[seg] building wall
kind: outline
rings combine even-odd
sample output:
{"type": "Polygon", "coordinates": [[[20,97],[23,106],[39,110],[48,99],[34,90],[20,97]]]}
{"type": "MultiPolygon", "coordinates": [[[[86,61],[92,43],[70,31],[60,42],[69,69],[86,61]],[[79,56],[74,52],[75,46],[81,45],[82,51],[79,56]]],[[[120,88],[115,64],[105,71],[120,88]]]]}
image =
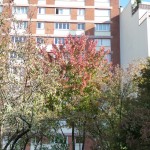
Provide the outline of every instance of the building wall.
{"type": "Polygon", "coordinates": [[[148,25],[149,19],[146,19],[140,24],[139,20],[144,11],[143,9],[139,9],[134,13],[136,14],[132,15],[131,8],[131,4],[129,3],[127,7],[123,10],[120,16],[120,29],[121,33],[120,35],[121,43],[120,41],[121,47],[121,56],[120,54],[121,62],[121,66],[126,67],[127,67],[129,63],[134,63],[132,62],[141,58],[146,58],[148,55],[149,57],[148,50],[149,52],[148,43],[149,40],[148,35],[150,34],[148,30],[148,25]]]}
{"type": "Polygon", "coordinates": [[[112,20],[111,27],[111,32],[112,38],[111,42],[112,56],[112,60],[115,65],[118,64],[120,64],[120,29],[119,31],[120,25],[120,20],[119,15],[120,11],[118,5],[119,7],[119,1],[115,0],[111,0],[112,11],[111,12],[111,22],[112,20]]]}
{"type": "MultiPolygon", "coordinates": [[[[147,20],[147,31],[148,43],[148,55],[150,58],[150,18],[148,19],[147,20]]],[[[149,17],[150,17],[150,16],[149,15],[149,17]]]]}
{"type": "MultiPolygon", "coordinates": [[[[35,0],[24,0],[23,2],[19,0],[14,0],[14,5],[9,5],[9,7],[15,6],[16,7],[27,7],[28,9],[28,14],[18,14],[13,12],[13,8],[12,10],[8,8],[8,1],[6,0],[5,1],[5,5],[9,12],[8,14],[8,11],[4,11],[5,13],[7,12],[7,14],[11,15],[10,11],[11,13],[12,11],[16,19],[17,20],[24,21],[28,21],[30,29],[27,31],[33,35],[31,36],[44,38],[46,37],[55,38],[59,37],[63,38],[68,36],[68,34],[77,35],[85,34],[92,38],[97,40],[100,39],[108,39],[111,41],[111,45],[107,46],[105,45],[101,45],[105,47],[106,47],[112,51],[112,60],[114,64],[119,64],[120,62],[119,55],[120,57],[119,32],[119,0],[106,0],[102,2],[97,0],[82,0],[78,1],[74,0],[47,0],[43,1],[35,0]],[[110,31],[108,31],[96,32],[95,28],[96,24],[110,24],[111,28],[110,31]],[[70,24],[70,28],[65,30],[64,29],[56,30],[55,25],[56,22],[68,23],[70,24]],[[64,9],[70,9],[70,13],[65,15],[63,14],[55,14],[58,12],[56,12],[59,8],[64,9]],[[85,30],[77,30],[78,23],[84,23],[85,25],[85,30]],[[97,13],[99,10],[108,11],[106,10],[110,11],[110,17],[109,15],[107,16],[103,15],[103,12],[97,13]],[[44,28],[42,29],[37,29],[37,25],[38,21],[40,23],[44,23],[44,28]],[[85,14],[79,16],[78,13],[79,9],[83,9],[85,10],[85,14]],[[45,10],[44,14],[39,14],[39,8],[45,8],[45,10]]],[[[97,46],[97,49],[101,47],[97,46]]],[[[21,31],[18,32],[21,33],[21,31]]]]}

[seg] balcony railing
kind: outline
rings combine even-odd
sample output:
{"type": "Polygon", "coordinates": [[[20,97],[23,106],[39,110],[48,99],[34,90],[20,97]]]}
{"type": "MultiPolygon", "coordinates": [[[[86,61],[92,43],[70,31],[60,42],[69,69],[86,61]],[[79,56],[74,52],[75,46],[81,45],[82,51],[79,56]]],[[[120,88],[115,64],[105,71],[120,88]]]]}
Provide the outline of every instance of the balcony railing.
{"type": "Polygon", "coordinates": [[[147,11],[139,20],[139,25],[140,25],[148,18],[150,18],[150,11],[147,11]]]}

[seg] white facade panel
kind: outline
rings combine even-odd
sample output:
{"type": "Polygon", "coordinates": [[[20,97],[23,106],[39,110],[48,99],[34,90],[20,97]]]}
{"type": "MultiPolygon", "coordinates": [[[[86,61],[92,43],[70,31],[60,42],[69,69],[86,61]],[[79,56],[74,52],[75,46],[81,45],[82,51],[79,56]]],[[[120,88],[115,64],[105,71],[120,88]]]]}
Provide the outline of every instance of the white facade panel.
{"type": "Polygon", "coordinates": [[[55,15],[54,18],[55,21],[64,21],[69,22],[67,21],[71,19],[71,17],[67,15],[68,16],[64,15],[55,15]]]}
{"type": "Polygon", "coordinates": [[[69,35],[69,34],[74,35],[80,35],[85,33],[85,31],[83,30],[72,30],[74,31],[66,30],[54,30],[54,35],[59,37],[63,37],[64,36],[65,37],[69,35]],[[61,34],[60,35],[60,33],[61,33],[61,34]]]}
{"type": "Polygon", "coordinates": [[[85,31],[83,30],[78,30],[77,32],[76,30],[76,35],[80,35],[85,34],[85,31]]]}
{"type": "Polygon", "coordinates": [[[147,34],[148,38],[148,55],[150,58],[150,15],[149,18],[147,20],[147,30],[148,36],[147,34]]]}
{"type": "Polygon", "coordinates": [[[74,35],[80,35],[85,34],[85,31],[83,30],[75,30],[77,31],[73,30],[69,32],[69,34],[74,35]]]}
{"type": "Polygon", "coordinates": [[[62,15],[49,15],[45,14],[45,15],[38,14],[37,16],[37,20],[42,21],[57,21],[55,22],[62,21],[66,21],[66,22],[71,19],[71,17],[67,15],[68,16],[62,15]]]}
{"type": "Polygon", "coordinates": [[[14,14],[14,18],[18,20],[28,19],[26,18],[28,18],[27,14],[14,14]]]}
{"type": "Polygon", "coordinates": [[[38,0],[38,5],[45,5],[46,4],[46,0],[38,0]]]}
{"type": "Polygon", "coordinates": [[[120,36],[121,42],[120,40],[121,49],[120,54],[121,52],[121,65],[122,67],[126,67],[131,63],[138,60],[139,59],[147,58],[149,56],[148,51],[149,53],[148,45],[149,39],[148,37],[150,33],[149,32],[148,28],[149,28],[148,24],[148,20],[147,17],[141,21],[141,24],[139,24],[140,18],[144,11],[141,9],[139,8],[132,16],[131,8],[131,4],[129,3],[127,7],[123,10],[120,16],[120,36]]]}
{"type": "Polygon", "coordinates": [[[77,16],[77,20],[83,20],[84,22],[85,17],[83,16],[77,16]]]}
{"type": "Polygon", "coordinates": [[[58,6],[56,5],[61,6],[72,7],[72,6],[77,7],[81,6],[79,7],[85,6],[85,4],[84,0],[74,0],[76,1],[70,0],[66,0],[67,1],[64,0],[55,0],[55,5],[58,6]],[[63,2],[65,1],[65,3],[63,2]]]}
{"type": "Polygon", "coordinates": [[[43,29],[36,29],[36,34],[41,35],[45,34],[45,30],[43,29]]]}
{"type": "Polygon", "coordinates": [[[110,17],[105,16],[107,17],[97,16],[95,16],[94,20],[95,18],[95,21],[98,21],[102,23],[109,21],[110,21],[110,17]]]}
{"type": "Polygon", "coordinates": [[[95,4],[94,2],[95,7],[105,7],[103,8],[107,7],[110,7],[110,0],[95,0],[95,4]]]}
{"type": "Polygon", "coordinates": [[[21,5],[26,4],[28,4],[28,0],[21,0],[23,1],[19,0],[14,0],[14,4],[23,4],[21,5]]]}
{"type": "Polygon", "coordinates": [[[57,36],[61,37],[69,35],[70,31],[71,30],[54,30],[54,35],[57,36]]]}

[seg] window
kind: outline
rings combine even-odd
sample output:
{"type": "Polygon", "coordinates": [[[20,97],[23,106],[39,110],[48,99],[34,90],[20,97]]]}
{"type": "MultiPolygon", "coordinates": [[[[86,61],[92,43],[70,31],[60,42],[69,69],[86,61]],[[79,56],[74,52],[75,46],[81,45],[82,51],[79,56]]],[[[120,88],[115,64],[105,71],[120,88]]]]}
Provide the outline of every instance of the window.
{"type": "Polygon", "coordinates": [[[25,42],[26,38],[27,37],[18,36],[20,37],[12,37],[11,41],[14,43],[21,43],[25,42]]]}
{"type": "Polygon", "coordinates": [[[76,137],[76,143],[83,143],[83,138],[81,137],[76,137]]]}
{"type": "Polygon", "coordinates": [[[98,41],[97,45],[98,43],[98,46],[103,46],[110,47],[111,43],[110,39],[99,39],[96,41],[98,41]]]}
{"type": "Polygon", "coordinates": [[[4,7],[0,6],[0,13],[2,13],[3,8],[4,7]]]}
{"type": "Polygon", "coordinates": [[[95,16],[108,17],[110,17],[110,10],[107,10],[95,9],[95,16]]]}
{"type": "Polygon", "coordinates": [[[23,53],[19,52],[19,53],[15,51],[11,51],[10,54],[10,58],[12,59],[16,58],[19,59],[23,59],[23,53]]]}
{"type": "Polygon", "coordinates": [[[28,22],[26,21],[22,21],[24,22],[19,22],[15,23],[15,27],[18,29],[26,29],[28,25],[28,22]]]}
{"type": "Polygon", "coordinates": [[[56,8],[56,14],[61,15],[70,15],[70,9],[68,9],[56,8]]]}
{"type": "Polygon", "coordinates": [[[13,52],[10,52],[10,58],[17,58],[17,53],[15,51],[11,51],[13,52]]]}
{"type": "Polygon", "coordinates": [[[39,7],[38,10],[38,14],[45,14],[45,8],[41,7],[39,7]]]}
{"type": "Polygon", "coordinates": [[[62,9],[58,8],[60,9],[56,8],[56,14],[63,14],[63,9],[62,9]]]}
{"type": "Polygon", "coordinates": [[[85,9],[78,9],[78,15],[83,16],[84,16],[85,12],[85,9]]]}
{"type": "Polygon", "coordinates": [[[95,30],[98,31],[110,31],[110,24],[96,24],[95,26],[95,30]]]}
{"type": "Polygon", "coordinates": [[[16,74],[17,76],[18,72],[18,68],[16,67],[11,67],[10,70],[11,75],[12,74],[16,74]]]}
{"type": "Polygon", "coordinates": [[[21,22],[18,24],[19,28],[24,29],[26,29],[28,25],[28,22],[26,21],[22,21],[24,22],[21,22]]]}
{"type": "Polygon", "coordinates": [[[55,29],[69,29],[69,23],[55,23],[55,29]]]}
{"type": "Polygon", "coordinates": [[[64,42],[64,38],[54,38],[54,44],[63,44],[64,42]]]}
{"type": "Polygon", "coordinates": [[[38,36],[37,41],[37,43],[40,44],[44,44],[44,39],[43,38],[39,38],[38,36]]]}
{"type": "Polygon", "coordinates": [[[44,23],[42,22],[37,22],[37,29],[44,29],[44,23]]]}
{"type": "Polygon", "coordinates": [[[27,10],[28,11],[27,7],[14,7],[13,9],[13,13],[20,14],[27,14],[27,10]]]}
{"type": "Polygon", "coordinates": [[[77,24],[77,29],[80,30],[84,30],[85,28],[85,24],[84,23],[81,23],[77,24]]]}

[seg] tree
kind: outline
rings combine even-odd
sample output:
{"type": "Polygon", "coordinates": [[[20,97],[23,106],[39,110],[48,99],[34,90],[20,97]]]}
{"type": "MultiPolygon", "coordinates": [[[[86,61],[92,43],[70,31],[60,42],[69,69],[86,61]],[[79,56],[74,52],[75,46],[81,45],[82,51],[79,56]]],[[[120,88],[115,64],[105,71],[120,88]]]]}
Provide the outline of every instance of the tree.
{"type": "Polygon", "coordinates": [[[98,92],[102,94],[99,97],[98,101],[99,107],[98,112],[94,115],[89,124],[88,129],[88,130],[91,135],[94,140],[95,138],[95,149],[102,149],[100,150],[106,149],[110,149],[114,150],[118,149],[119,150],[124,148],[119,140],[121,136],[120,125],[122,121],[122,119],[127,112],[126,109],[128,101],[130,101],[131,97],[134,97],[137,90],[137,88],[136,83],[135,85],[133,81],[134,75],[138,72],[138,68],[139,67],[131,65],[127,70],[120,69],[119,67],[115,67],[111,72],[111,76],[102,82],[99,82],[97,77],[96,76],[95,83],[100,87],[98,92]]]}
{"type": "Polygon", "coordinates": [[[137,4],[141,3],[141,0],[136,0],[137,4]]]}
{"type": "Polygon", "coordinates": [[[5,145],[3,145],[4,150],[8,149],[8,146],[12,150],[25,149],[27,145],[31,140],[36,138],[42,147],[43,138],[47,138],[47,139],[51,140],[58,134],[53,130],[57,131],[59,127],[58,126],[58,121],[57,112],[47,108],[46,102],[50,97],[50,95],[53,95],[53,99],[60,98],[56,95],[56,91],[55,89],[59,86],[59,82],[56,82],[59,80],[57,70],[58,70],[56,64],[55,66],[49,65],[50,69],[49,73],[45,73],[44,65],[40,64],[44,64],[39,52],[39,48],[36,48],[36,44],[32,37],[28,36],[25,43],[20,43],[20,42],[13,44],[11,40],[12,37],[10,36],[9,31],[6,27],[7,27],[4,17],[5,16],[1,16],[1,24],[0,29],[1,33],[0,48],[0,132],[0,149],[2,149],[2,141],[5,139],[5,145]]]}
{"type": "Polygon", "coordinates": [[[150,140],[150,133],[149,129],[150,123],[150,116],[149,118],[150,110],[149,92],[150,88],[149,76],[150,70],[150,61],[148,58],[146,65],[144,65],[143,69],[142,67],[139,73],[134,76],[134,80],[133,81],[138,87],[137,92],[137,96],[128,101],[128,104],[126,108],[127,113],[126,114],[123,118],[122,121],[121,129],[122,133],[122,142],[126,147],[127,149],[148,150],[150,145],[149,146],[150,140]]]}
{"type": "MultiPolygon", "coordinates": [[[[85,136],[86,130],[85,132],[86,120],[89,115],[93,117],[94,113],[95,113],[94,109],[97,110],[99,106],[97,105],[98,101],[97,102],[97,97],[99,93],[97,89],[100,87],[95,87],[95,77],[99,76],[98,77],[100,82],[109,76],[109,73],[111,69],[111,64],[106,61],[105,57],[109,52],[102,48],[97,51],[96,48],[96,42],[92,40],[88,40],[86,36],[83,35],[79,37],[72,37],[70,34],[66,39],[64,44],[60,44],[58,47],[53,44],[53,49],[50,53],[46,53],[44,50],[40,52],[49,59],[49,63],[53,63],[59,66],[60,70],[59,69],[59,74],[61,81],[61,87],[57,90],[60,95],[62,100],[61,103],[61,118],[64,118],[68,124],[68,126],[72,126],[72,149],[75,150],[75,139],[74,135],[75,133],[75,129],[78,129],[77,123],[74,122],[79,122],[80,126],[82,126],[83,150],[84,148],[85,136]]],[[[48,69],[50,67],[47,67],[47,71],[48,69]]]]}

